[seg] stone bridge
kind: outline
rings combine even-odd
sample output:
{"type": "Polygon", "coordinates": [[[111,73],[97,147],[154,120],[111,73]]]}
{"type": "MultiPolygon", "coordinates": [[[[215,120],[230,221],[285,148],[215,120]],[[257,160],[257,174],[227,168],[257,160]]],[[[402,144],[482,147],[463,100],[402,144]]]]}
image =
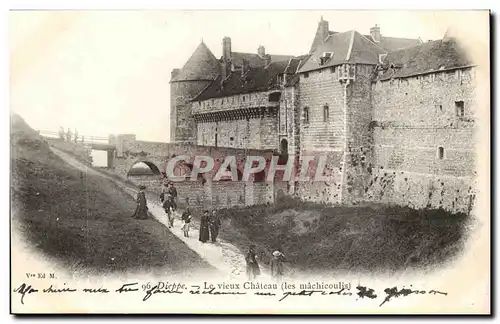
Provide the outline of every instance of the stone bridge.
{"type": "Polygon", "coordinates": [[[122,177],[127,177],[129,172],[134,165],[141,162],[149,166],[153,173],[160,175],[166,173],[166,167],[168,162],[173,158],[183,155],[189,157],[186,163],[178,162],[173,173],[180,176],[178,172],[182,173],[179,164],[188,165],[191,169],[196,156],[211,156],[214,160],[214,171],[210,173],[213,177],[227,156],[234,156],[236,160],[237,172],[240,179],[243,173],[247,156],[261,156],[265,158],[267,166],[263,173],[259,176],[263,177],[266,172],[273,156],[277,156],[279,153],[272,150],[261,150],[230,148],[221,147],[203,146],[179,143],[165,143],[159,142],[137,141],[134,135],[118,135],[110,144],[116,145],[116,150],[111,164],[113,171],[122,177]]]}
{"type": "Polygon", "coordinates": [[[110,144],[116,147],[112,163],[107,163],[113,167],[108,169],[115,174],[136,184],[146,185],[147,190],[159,192],[162,184],[166,179],[166,166],[171,159],[183,155],[189,157],[185,163],[179,162],[175,164],[174,172],[176,176],[185,174],[188,178],[184,181],[176,183],[180,205],[195,207],[198,211],[204,208],[219,208],[238,207],[275,202],[276,190],[281,189],[285,190],[286,184],[280,182],[277,186],[274,180],[269,182],[265,181],[272,157],[278,155],[274,150],[255,150],[191,145],[191,144],[137,141],[134,135],[119,135],[114,138],[110,138],[110,144]],[[212,180],[227,156],[235,156],[238,180],[242,180],[246,160],[248,156],[262,156],[266,161],[266,168],[259,173],[250,175],[249,181],[223,181],[232,179],[227,175],[219,181],[212,180]],[[194,160],[198,156],[211,156],[214,161],[214,170],[201,175],[194,181],[189,180],[194,160]],[[134,165],[141,162],[147,165],[153,171],[154,175],[134,175],[128,174],[134,165]]]}

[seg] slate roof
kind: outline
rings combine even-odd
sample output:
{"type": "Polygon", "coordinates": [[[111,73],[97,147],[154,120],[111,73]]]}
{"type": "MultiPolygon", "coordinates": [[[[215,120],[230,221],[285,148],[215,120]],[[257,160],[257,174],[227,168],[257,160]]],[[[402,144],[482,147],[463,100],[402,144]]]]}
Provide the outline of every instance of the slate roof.
{"type": "MultiPolygon", "coordinates": [[[[231,52],[231,60],[234,66],[238,68],[243,66],[243,60],[249,61],[249,67],[265,67],[266,63],[265,57],[261,57],[255,53],[231,52]]],[[[271,58],[271,62],[276,62],[285,61],[290,59],[294,57],[293,55],[283,55],[265,54],[271,58]]]]}
{"type": "Polygon", "coordinates": [[[364,36],[387,52],[395,51],[414,46],[422,43],[421,39],[402,38],[392,37],[381,36],[380,42],[375,42],[371,35],[364,35],[364,36]]]}
{"type": "Polygon", "coordinates": [[[171,82],[179,81],[200,80],[213,80],[220,74],[220,65],[218,60],[203,42],[201,42],[192,55],[185,64],[181,70],[177,72],[174,70],[172,74],[171,82]]]}
{"type": "Polygon", "coordinates": [[[217,98],[252,92],[269,90],[279,88],[280,84],[278,79],[278,75],[282,75],[286,73],[292,77],[301,61],[305,56],[301,56],[288,60],[270,63],[267,67],[249,67],[249,70],[242,76],[241,71],[234,71],[227,77],[222,86],[219,77],[192,100],[195,101],[199,101],[213,98],[217,98]]]}
{"type": "Polygon", "coordinates": [[[329,36],[324,44],[319,45],[318,47],[299,71],[300,73],[315,70],[346,63],[370,64],[377,65],[379,62],[379,54],[383,54],[387,53],[378,46],[362,35],[358,32],[354,30],[340,33],[336,33],[329,36]],[[333,57],[332,57],[322,65],[320,65],[320,58],[324,52],[333,52],[333,57]]]}
{"type": "Polygon", "coordinates": [[[387,80],[391,78],[399,78],[436,71],[468,66],[473,65],[473,62],[467,57],[465,52],[454,39],[442,40],[438,40],[425,43],[402,50],[389,53],[384,60],[382,66],[383,74],[378,77],[378,80],[387,80]]]}

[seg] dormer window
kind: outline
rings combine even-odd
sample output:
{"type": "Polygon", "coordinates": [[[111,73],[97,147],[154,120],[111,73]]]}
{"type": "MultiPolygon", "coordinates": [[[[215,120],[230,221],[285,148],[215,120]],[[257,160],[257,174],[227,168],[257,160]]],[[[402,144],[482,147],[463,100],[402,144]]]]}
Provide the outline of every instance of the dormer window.
{"type": "Polygon", "coordinates": [[[320,65],[323,65],[329,60],[333,57],[333,52],[323,52],[323,53],[320,57],[320,65]]]}
{"type": "Polygon", "coordinates": [[[379,63],[382,64],[385,59],[387,55],[388,54],[379,54],[379,63]]]}

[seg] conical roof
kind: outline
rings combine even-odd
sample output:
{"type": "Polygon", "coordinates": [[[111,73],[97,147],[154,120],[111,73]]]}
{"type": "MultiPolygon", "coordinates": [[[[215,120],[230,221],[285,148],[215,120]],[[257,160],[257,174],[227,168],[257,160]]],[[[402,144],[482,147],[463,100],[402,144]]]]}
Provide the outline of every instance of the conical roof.
{"type": "Polygon", "coordinates": [[[183,67],[170,81],[181,81],[204,80],[213,80],[219,75],[220,71],[220,67],[219,62],[212,52],[208,48],[202,41],[188,60],[183,67]]]}

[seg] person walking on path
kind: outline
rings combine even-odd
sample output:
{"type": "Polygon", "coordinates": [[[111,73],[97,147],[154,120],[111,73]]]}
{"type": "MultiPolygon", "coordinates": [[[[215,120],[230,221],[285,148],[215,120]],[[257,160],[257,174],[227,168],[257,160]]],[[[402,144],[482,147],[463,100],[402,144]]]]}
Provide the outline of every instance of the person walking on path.
{"type": "Polygon", "coordinates": [[[171,195],[172,205],[173,210],[176,211],[177,209],[177,191],[175,187],[173,182],[170,182],[170,185],[168,189],[168,193],[171,195]]]}
{"type": "Polygon", "coordinates": [[[191,215],[189,207],[188,207],[184,213],[183,211],[182,218],[183,223],[182,228],[184,235],[184,237],[189,237],[190,222],[191,222],[192,215],[191,215]]]}
{"type": "Polygon", "coordinates": [[[212,243],[215,243],[218,236],[221,224],[221,221],[219,216],[216,211],[217,210],[213,210],[212,213],[212,215],[210,217],[210,232],[212,243]]]}
{"type": "Polygon", "coordinates": [[[164,183],[161,187],[161,192],[159,198],[160,198],[160,202],[163,204],[165,200],[165,196],[168,190],[168,183],[164,183]]]}
{"type": "Polygon", "coordinates": [[[204,243],[208,241],[209,239],[209,212],[206,210],[205,210],[201,218],[200,222],[199,237],[199,241],[203,242],[204,243]]]}
{"type": "Polygon", "coordinates": [[[142,185],[139,188],[139,190],[136,201],[137,202],[137,206],[135,211],[132,217],[138,219],[146,219],[148,218],[147,214],[148,210],[146,197],[144,191],[146,187],[142,185]]]}
{"type": "Polygon", "coordinates": [[[246,272],[248,280],[248,281],[252,281],[256,279],[256,277],[260,275],[260,268],[257,262],[257,257],[255,253],[255,246],[251,245],[247,254],[245,258],[246,262],[246,272]]]}
{"type": "Polygon", "coordinates": [[[272,253],[273,256],[270,263],[271,276],[276,282],[281,283],[284,275],[283,263],[284,259],[284,255],[278,250],[277,250],[272,253]]]}
{"type": "Polygon", "coordinates": [[[171,228],[173,227],[174,221],[174,217],[173,213],[172,202],[169,194],[167,193],[163,200],[163,204],[162,205],[167,215],[168,219],[168,227],[171,228]]]}

